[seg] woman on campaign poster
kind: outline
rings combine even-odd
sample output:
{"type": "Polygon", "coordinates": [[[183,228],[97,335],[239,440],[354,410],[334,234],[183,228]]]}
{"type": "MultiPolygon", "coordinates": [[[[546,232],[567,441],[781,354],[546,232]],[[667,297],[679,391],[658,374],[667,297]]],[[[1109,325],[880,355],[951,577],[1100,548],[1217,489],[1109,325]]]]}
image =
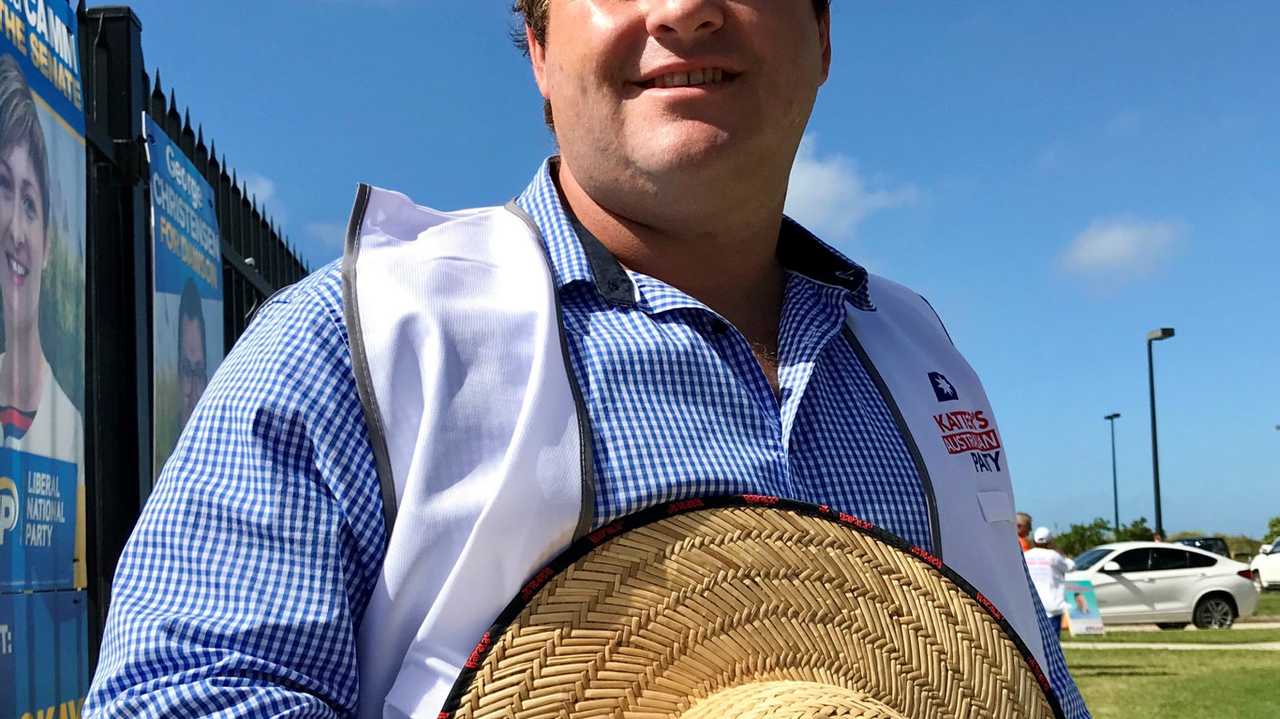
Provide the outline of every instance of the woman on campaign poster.
{"type": "MultiPolygon", "coordinates": [[[[56,377],[47,352],[51,339],[42,335],[42,313],[48,313],[50,268],[59,249],[55,242],[55,211],[66,217],[67,203],[51,195],[50,154],[36,101],[16,58],[7,54],[0,57],[0,261],[0,298],[3,304],[3,350],[0,354],[0,422],[4,448],[75,463],[78,475],[83,453],[83,427],[81,414],[56,377]]],[[[84,557],[84,485],[82,476],[77,478],[75,565],[75,587],[87,585],[84,557]]],[[[76,356],[57,357],[77,375],[82,343],[57,341],[53,344],[76,356]]],[[[75,297],[58,297],[61,303],[78,303],[75,297]]],[[[62,284],[61,291],[77,283],[62,284]]]]}

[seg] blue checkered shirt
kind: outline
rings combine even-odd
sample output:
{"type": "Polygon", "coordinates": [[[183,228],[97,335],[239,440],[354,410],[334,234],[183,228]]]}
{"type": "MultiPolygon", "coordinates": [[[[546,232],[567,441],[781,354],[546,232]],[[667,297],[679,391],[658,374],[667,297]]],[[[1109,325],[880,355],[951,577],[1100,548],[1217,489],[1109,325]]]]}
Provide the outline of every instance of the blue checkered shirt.
{"type": "MultiPolygon", "coordinates": [[[[380,570],[387,540],[375,464],[353,375],[342,309],[340,266],[335,262],[270,300],[221,365],[160,477],[118,566],[99,665],[85,711],[114,716],[338,717],[354,713],[358,691],[356,634],[380,570]]],[[[863,271],[796,226],[785,227],[779,254],[788,270],[778,348],[778,394],[773,393],[746,339],[705,304],[656,279],[626,270],[565,212],[547,164],[517,201],[543,232],[561,305],[571,363],[591,421],[596,479],[595,526],[666,500],[730,493],[770,494],[821,504],[865,518],[926,549],[933,548],[923,484],[896,424],[870,376],[841,334],[847,303],[862,311],[875,311],[863,271]]],[[[1041,629],[1050,660],[1048,673],[1069,718],[1089,716],[1065,665],[1056,635],[1045,620],[1041,629]]]]}

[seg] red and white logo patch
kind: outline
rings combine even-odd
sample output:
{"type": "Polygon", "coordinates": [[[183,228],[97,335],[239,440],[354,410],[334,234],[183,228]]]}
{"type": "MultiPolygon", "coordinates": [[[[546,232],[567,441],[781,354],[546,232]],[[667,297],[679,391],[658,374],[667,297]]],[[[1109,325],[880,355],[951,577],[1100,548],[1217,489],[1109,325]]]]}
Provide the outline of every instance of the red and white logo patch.
{"type": "Polygon", "coordinates": [[[972,411],[959,410],[935,415],[933,419],[939,428],[943,444],[950,455],[970,454],[976,472],[1001,472],[1002,445],[998,434],[991,421],[982,410],[972,411]]]}

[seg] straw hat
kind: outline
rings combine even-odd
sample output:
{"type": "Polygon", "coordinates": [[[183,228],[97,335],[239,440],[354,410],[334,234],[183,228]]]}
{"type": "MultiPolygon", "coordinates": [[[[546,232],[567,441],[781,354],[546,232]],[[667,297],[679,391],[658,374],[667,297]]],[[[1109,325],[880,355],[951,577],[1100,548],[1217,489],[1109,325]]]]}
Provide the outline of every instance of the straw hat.
{"type": "Polygon", "coordinates": [[[993,605],[931,555],[856,518],[809,505],[755,496],[691,500],[655,507],[602,528],[577,543],[534,577],[486,633],[466,664],[440,716],[444,719],[661,719],[857,717],[1062,717],[1042,671],[993,605]]]}

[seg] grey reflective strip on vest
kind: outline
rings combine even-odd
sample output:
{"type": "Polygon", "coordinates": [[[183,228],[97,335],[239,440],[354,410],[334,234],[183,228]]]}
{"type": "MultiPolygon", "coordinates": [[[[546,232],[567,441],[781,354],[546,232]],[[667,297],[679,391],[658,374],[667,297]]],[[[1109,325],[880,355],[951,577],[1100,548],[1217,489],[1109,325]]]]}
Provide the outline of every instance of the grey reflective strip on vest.
{"type": "Polygon", "coordinates": [[[371,193],[369,185],[361,184],[358,189],[345,240],[342,268],[344,316],[347,329],[354,377],[369,433],[369,439],[380,484],[384,518],[388,541],[395,524],[397,512],[397,498],[384,427],[371,377],[358,304],[357,277],[357,261],[360,250],[360,236],[371,193]]]}
{"type": "Polygon", "coordinates": [[[546,252],[546,245],[540,229],[526,212],[512,201],[504,208],[523,221],[533,235],[541,249],[551,286],[565,371],[575,404],[579,433],[581,465],[581,506],[578,523],[573,536],[575,540],[584,536],[592,529],[594,521],[595,482],[591,427],[581,389],[573,368],[568,346],[559,296],[546,252]]]}
{"type": "Polygon", "coordinates": [[[942,538],[937,504],[929,471],[918,445],[897,403],[883,378],[851,328],[846,323],[843,328],[843,335],[872,379],[894,419],[903,441],[910,453],[922,483],[922,487],[926,502],[933,545],[932,552],[939,560],[943,558],[942,538]]]}

